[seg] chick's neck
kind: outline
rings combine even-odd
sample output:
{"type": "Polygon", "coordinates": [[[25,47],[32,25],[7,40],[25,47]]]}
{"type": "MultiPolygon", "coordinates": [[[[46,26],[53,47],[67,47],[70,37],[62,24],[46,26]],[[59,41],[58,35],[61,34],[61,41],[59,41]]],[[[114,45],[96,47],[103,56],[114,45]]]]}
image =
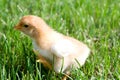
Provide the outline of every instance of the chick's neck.
{"type": "Polygon", "coordinates": [[[46,28],[44,27],[42,28],[40,28],[35,31],[32,39],[36,42],[36,44],[40,46],[41,48],[45,48],[44,47],[51,44],[51,36],[53,33],[54,32],[51,28],[47,27],[46,28]]]}

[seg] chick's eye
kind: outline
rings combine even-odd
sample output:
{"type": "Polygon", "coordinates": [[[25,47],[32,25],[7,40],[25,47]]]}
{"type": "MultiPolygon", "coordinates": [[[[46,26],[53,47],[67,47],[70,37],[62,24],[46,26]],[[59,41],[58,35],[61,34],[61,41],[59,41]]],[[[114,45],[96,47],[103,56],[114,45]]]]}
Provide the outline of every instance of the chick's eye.
{"type": "Polygon", "coordinates": [[[27,28],[29,26],[25,24],[24,27],[27,28]]]}

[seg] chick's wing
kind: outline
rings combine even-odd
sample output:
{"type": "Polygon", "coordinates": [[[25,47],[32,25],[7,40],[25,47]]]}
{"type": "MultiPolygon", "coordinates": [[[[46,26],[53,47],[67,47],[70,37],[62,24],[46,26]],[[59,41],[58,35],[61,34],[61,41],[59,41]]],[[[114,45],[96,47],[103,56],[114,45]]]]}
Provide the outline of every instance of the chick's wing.
{"type": "Polygon", "coordinates": [[[62,58],[67,56],[71,54],[75,54],[77,50],[77,46],[76,45],[71,42],[73,41],[68,40],[64,39],[66,40],[60,40],[56,42],[56,43],[52,45],[51,50],[52,53],[58,57],[62,58]]]}

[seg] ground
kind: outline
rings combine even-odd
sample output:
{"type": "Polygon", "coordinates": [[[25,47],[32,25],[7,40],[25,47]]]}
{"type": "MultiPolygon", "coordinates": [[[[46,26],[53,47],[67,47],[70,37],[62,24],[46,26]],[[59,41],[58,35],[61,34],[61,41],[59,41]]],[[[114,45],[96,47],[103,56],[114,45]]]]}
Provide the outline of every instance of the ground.
{"type": "Polygon", "coordinates": [[[50,71],[46,69],[40,64],[36,63],[36,58],[32,49],[32,46],[31,39],[20,32],[13,29],[14,26],[19,20],[22,16],[31,14],[39,16],[43,18],[51,27],[57,31],[69,36],[71,36],[87,44],[91,50],[91,54],[87,60],[84,66],[77,70],[73,69],[71,75],[70,80],[87,80],[89,79],[94,80],[98,79],[99,80],[109,80],[107,79],[115,80],[119,80],[120,78],[120,0],[66,0],[33,0],[27,0],[23,1],[19,0],[0,0],[0,54],[0,80],[21,80],[19,79],[26,80],[60,80],[63,74],[59,75],[54,73],[54,71],[50,71]]]}

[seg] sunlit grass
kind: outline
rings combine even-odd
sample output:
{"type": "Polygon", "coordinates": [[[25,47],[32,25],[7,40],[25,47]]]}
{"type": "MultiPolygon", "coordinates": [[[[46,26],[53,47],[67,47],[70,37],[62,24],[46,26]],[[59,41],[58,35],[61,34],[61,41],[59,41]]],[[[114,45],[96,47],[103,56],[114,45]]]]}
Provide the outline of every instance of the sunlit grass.
{"type": "Polygon", "coordinates": [[[32,46],[31,39],[23,34],[19,32],[14,30],[13,27],[19,20],[23,15],[33,14],[41,17],[53,28],[57,31],[63,33],[63,34],[71,36],[85,43],[89,46],[91,50],[91,54],[87,60],[86,64],[82,67],[81,68],[76,70],[72,70],[71,78],[74,80],[74,79],[79,80],[85,80],[89,79],[93,80],[98,79],[104,79],[108,80],[109,79],[113,79],[117,80],[120,79],[120,1],[118,0],[85,0],[63,0],[65,1],[57,0],[58,1],[50,0],[37,0],[33,1],[31,0],[19,1],[5,0],[1,0],[0,3],[0,57],[0,80],[33,80],[57,80],[61,79],[62,75],[55,74],[54,71],[50,71],[45,69],[41,64],[36,63],[36,58],[32,49],[32,46]]]}

